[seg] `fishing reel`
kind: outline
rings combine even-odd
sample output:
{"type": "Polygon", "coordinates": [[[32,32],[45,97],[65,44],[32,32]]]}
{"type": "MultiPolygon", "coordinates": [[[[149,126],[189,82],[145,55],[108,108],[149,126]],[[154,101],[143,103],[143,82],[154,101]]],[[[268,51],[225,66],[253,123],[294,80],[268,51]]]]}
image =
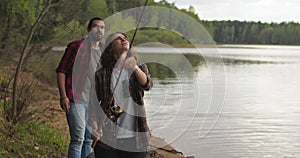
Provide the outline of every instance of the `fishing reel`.
{"type": "Polygon", "coordinates": [[[120,108],[122,107],[115,105],[112,106],[110,106],[110,109],[115,116],[118,117],[123,113],[125,112],[120,108]]]}

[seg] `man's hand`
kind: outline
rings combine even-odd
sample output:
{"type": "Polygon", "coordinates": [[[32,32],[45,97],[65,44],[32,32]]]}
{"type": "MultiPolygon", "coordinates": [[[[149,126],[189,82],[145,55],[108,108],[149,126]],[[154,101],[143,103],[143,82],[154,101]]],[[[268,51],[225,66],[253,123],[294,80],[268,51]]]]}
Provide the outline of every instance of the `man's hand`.
{"type": "Polygon", "coordinates": [[[68,98],[69,97],[65,97],[65,98],[60,99],[60,105],[62,109],[66,112],[68,112],[70,108],[70,102],[68,98]]]}

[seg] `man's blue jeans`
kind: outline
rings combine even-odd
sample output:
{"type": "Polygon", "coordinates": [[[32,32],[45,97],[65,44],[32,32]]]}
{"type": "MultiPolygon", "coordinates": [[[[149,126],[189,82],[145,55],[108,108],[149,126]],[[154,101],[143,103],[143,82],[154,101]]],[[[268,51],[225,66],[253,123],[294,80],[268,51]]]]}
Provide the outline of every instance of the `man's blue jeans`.
{"type": "Polygon", "coordinates": [[[71,140],[70,141],[68,154],[68,158],[86,158],[92,151],[91,145],[92,143],[91,134],[91,130],[88,126],[87,122],[88,116],[88,106],[87,104],[79,103],[71,103],[69,112],[66,113],[68,123],[69,127],[71,140]]]}

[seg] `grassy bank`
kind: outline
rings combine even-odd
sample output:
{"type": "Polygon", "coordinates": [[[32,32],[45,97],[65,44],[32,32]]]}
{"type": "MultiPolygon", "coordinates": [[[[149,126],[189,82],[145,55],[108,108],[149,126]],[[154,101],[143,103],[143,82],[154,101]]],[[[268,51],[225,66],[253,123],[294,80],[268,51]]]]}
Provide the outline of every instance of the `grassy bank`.
{"type": "Polygon", "coordinates": [[[66,157],[67,145],[68,140],[68,136],[54,128],[48,123],[43,123],[37,120],[28,122],[23,124],[18,124],[14,125],[1,118],[0,123],[1,123],[0,136],[0,157],[14,158],[43,157],[50,157],[57,158],[66,157]]]}
{"type": "MultiPolygon", "coordinates": [[[[11,109],[10,96],[9,94],[6,99],[9,100],[5,106],[2,97],[0,100],[0,157],[11,158],[25,158],[34,157],[45,158],[49,157],[54,158],[61,158],[66,157],[66,153],[68,145],[69,139],[68,129],[65,128],[65,121],[64,114],[58,109],[58,105],[52,100],[57,100],[57,95],[55,90],[46,87],[45,84],[40,84],[43,86],[34,86],[37,88],[34,89],[35,93],[38,93],[38,97],[30,104],[24,113],[27,113],[19,119],[18,123],[13,123],[10,121],[6,120],[4,110],[5,108],[7,113],[11,109]]],[[[28,91],[25,93],[33,93],[32,91],[28,91]]]]}

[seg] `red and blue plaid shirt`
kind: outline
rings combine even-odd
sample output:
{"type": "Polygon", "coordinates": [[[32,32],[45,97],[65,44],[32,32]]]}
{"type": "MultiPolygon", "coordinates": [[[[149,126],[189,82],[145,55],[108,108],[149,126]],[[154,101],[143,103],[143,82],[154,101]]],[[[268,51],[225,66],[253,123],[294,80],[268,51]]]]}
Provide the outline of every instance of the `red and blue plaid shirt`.
{"type": "Polygon", "coordinates": [[[90,65],[91,43],[89,39],[88,38],[84,39],[84,38],[70,43],[65,50],[65,52],[56,70],[56,72],[64,73],[66,77],[65,82],[66,92],[67,96],[71,102],[76,102],[79,100],[85,84],[86,78],[87,80],[89,65],[90,65]]]}

